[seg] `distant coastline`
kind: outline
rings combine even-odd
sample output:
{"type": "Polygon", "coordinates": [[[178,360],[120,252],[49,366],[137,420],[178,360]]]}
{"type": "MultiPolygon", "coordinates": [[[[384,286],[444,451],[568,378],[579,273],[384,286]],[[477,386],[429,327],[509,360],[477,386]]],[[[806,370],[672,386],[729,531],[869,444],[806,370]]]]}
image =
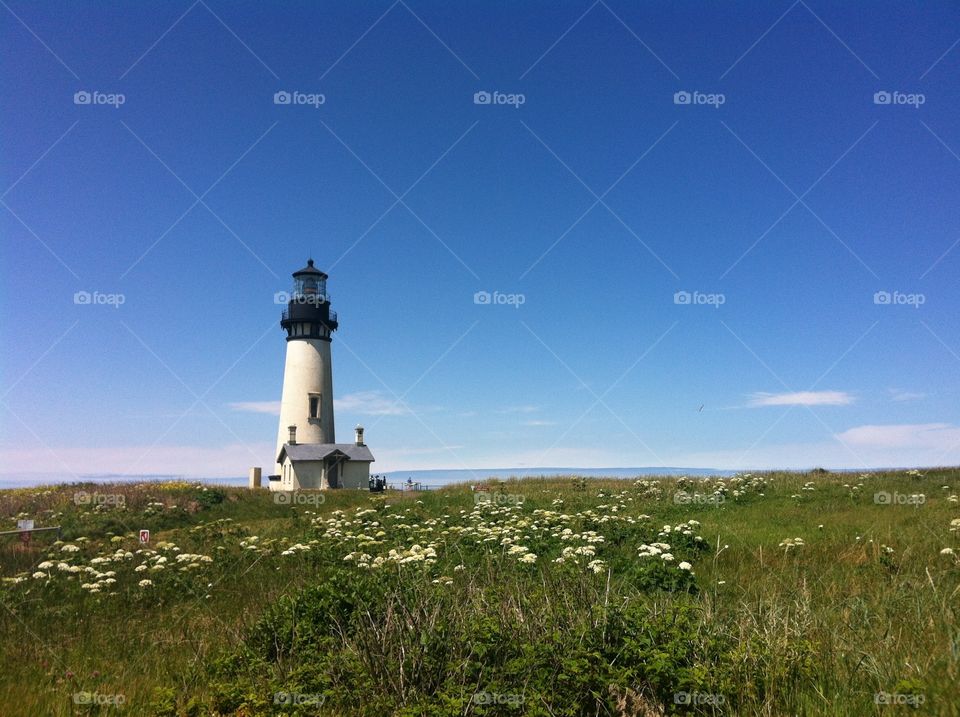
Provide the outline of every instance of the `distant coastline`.
{"type": "MultiPolygon", "coordinates": [[[[683,476],[703,478],[732,476],[738,473],[783,471],[802,473],[813,468],[752,469],[746,468],[740,470],[659,466],[605,467],[601,468],[563,467],[401,470],[373,474],[387,476],[389,484],[398,486],[410,480],[425,487],[437,487],[459,483],[475,483],[491,478],[497,479],[572,476],[625,479],[637,477],[666,476],[683,476]]],[[[247,476],[223,477],[209,477],[174,474],[86,474],[72,475],[64,473],[0,473],[0,490],[5,489],[76,483],[91,483],[187,481],[230,486],[247,486],[247,476]]],[[[905,470],[907,467],[874,467],[870,468],[828,468],[833,473],[854,473],[905,470]]]]}
{"type": "Polygon", "coordinates": [[[591,478],[616,478],[623,479],[644,476],[680,476],[684,475],[694,477],[733,476],[737,471],[716,469],[669,467],[618,467],[596,468],[570,467],[537,467],[533,468],[446,469],[403,471],[395,471],[387,473],[389,483],[405,482],[409,479],[427,486],[439,486],[457,483],[470,483],[484,480],[492,477],[504,480],[513,477],[522,478],[551,477],[573,475],[591,478]]]}
{"type": "MultiPolygon", "coordinates": [[[[734,475],[737,471],[716,469],[648,466],[644,467],[585,468],[579,467],[556,467],[404,470],[382,473],[392,485],[411,480],[424,486],[437,487],[450,484],[478,482],[490,478],[507,479],[512,477],[523,478],[546,476],[551,477],[567,475],[575,475],[594,478],[624,478],[660,475],[705,477],[734,475]]],[[[99,483],[155,481],[159,482],[179,480],[233,486],[246,486],[247,476],[225,477],[210,477],[170,474],[87,474],[73,475],[62,473],[13,473],[0,475],[0,489],[35,487],[46,485],[83,482],[99,483]]]]}

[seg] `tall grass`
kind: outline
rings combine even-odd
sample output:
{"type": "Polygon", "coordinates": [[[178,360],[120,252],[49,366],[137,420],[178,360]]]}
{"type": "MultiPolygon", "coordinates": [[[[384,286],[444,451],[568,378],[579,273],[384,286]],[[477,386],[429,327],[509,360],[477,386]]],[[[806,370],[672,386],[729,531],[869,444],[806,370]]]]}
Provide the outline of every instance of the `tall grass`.
{"type": "Polygon", "coordinates": [[[908,701],[922,714],[960,715],[958,686],[960,565],[944,548],[960,549],[960,533],[950,527],[960,515],[960,469],[871,475],[771,473],[754,484],[724,482],[722,500],[705,500],[720,484],[715,481],[528,479],[490,484],[502,502],[476,508],[471,491],[462,486],[406,496],[331,491],[316,508],[277,506],[266,493],[219,487],[216,499],[191,485],[95,486],[100,493],[126,492],[123,511],[74,503],[77,486],[0,492],[0,519],[14,527],[17,515],[65,524],[64,543],[77,544],[77,566],[122,548],[136,557],[114,563],[117,584],[93,594],[62,573],[45,580],[29,577],[40,562],[66,555],[50,538],[0,543],[0,569],[7,580],[0,593],[1,714],[136,714],[592,714],[882,715],[912,709],[883,702],[908,701]],[[152,528],[152,548],[164,541],[214,560],[185,573],[156,571],[151,588],[139,588],[137,529],[152,528]],[[385,557],[390,549],[408,551],[415,545],[436,545],[436,562],[388,560],[365,569],[347,554],[385,557]],[[562,563],[553,562],[571,542],[558,537],[566,526],[576,535],[597,534],[596,555],[562,563]],[[704,545],[679,537],[657,538],[663,526],[695,520],[704,545]],[[673,546],[675,561],[653,564],[636,549],[659,539],[673,546]],[[76,705],[75,694],[123,695],[124,705],[76,705]],[[923,495],[922,501],[884,503],[881,494],[923,495]],[[508,547],[523,544],[538,557],[525,564],[508,547]],[[681,560],[692,562],[692,577],[676,567],[681,560]],[[586,568],[592,557],[604,560],[601,571],[586,568]],[[507,530],[486,543],[483,530],[507,530]],[[787,539],[802,538],[801,546],[780,546],[787,539]]]}

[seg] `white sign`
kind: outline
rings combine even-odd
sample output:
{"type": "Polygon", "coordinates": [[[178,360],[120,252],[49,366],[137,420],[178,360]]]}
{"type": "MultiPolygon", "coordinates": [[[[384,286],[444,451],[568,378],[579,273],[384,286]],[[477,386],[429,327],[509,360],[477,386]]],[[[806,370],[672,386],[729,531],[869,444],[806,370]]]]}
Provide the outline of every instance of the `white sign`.
{"type": "Polygon", "coordinates": [[[25,531],[34,530],[34,519],[26,520],[22,519],[18,521],[17,526],[18,530],[25,531]]]}
{"type": "Polygon", "coordinates": [[[145,544],[149,543],[150,537],[150,531],[146,529],[141,529],[139,532],[139,541],[141,544],[145,544]]]}

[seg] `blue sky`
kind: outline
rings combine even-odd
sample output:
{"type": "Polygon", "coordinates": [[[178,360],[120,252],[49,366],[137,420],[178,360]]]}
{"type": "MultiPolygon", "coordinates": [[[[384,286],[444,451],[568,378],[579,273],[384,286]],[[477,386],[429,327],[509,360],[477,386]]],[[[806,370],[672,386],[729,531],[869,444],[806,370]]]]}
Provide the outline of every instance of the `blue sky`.
{"type": "Polygon", "coordinates": [[[953,3],[753,3],[491,2],[237,3],[29,3],[5,0],[0,11],[2,118],[0,472],[71,476],[107,472],[234,476],[272,462],[285,344],[274,299],[309,256],[330,275],[329,288],[342,325],[332,344],[340,441],[361,421],[380,470],[518,466],[862,467],[955,464],[960,461],[958,281],[960,266],[960,9],[953,3]],[[324,96],[301,104],[275,104],[276,92],[324,96]],[[477,92],[499,93],[497,102],[476,103],[477,92]]]}

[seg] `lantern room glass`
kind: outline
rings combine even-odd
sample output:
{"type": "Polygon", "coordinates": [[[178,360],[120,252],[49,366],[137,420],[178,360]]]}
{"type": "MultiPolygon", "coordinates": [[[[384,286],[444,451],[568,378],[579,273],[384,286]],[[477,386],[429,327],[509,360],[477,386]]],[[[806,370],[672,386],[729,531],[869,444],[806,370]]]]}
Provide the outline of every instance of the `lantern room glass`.
{"type": "Polygon", "coordinates": [[[326,298],[326,279],[320,276],[301,276],[294,279],[294,292],[297,297],[322,298],[326,298]]]}

